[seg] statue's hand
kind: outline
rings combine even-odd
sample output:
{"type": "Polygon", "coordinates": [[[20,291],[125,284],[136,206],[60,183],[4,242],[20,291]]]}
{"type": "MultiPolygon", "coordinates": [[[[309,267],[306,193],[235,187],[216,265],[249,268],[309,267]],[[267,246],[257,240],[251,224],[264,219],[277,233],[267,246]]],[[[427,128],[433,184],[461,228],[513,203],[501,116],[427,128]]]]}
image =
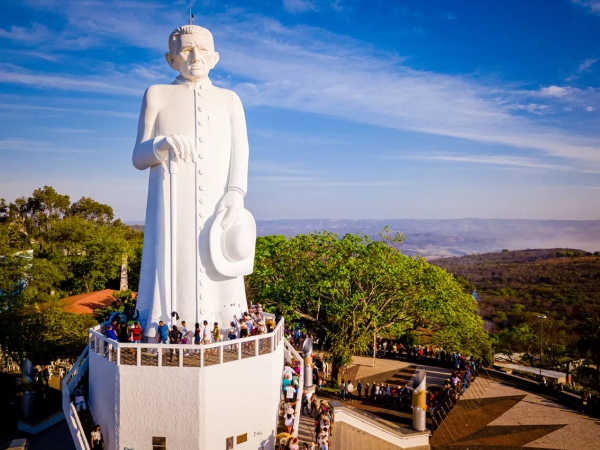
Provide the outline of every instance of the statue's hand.
{"type": "Polygon", "coordinates": [[[168,151],[172,151],[177,159],[180,159],[184,161],[190,156],[195,163],[196,156],[192,149],[191,145],[185,136],[178,134],[173,134],[169,136],[161,139],[156,144],[156,148],[159,153],[167,153],[168,151]]]}
{"type": "Polygon", "coordinates": [[[244,200],[243,195],[239,192],[235,190],[229,190],[223,197],[219,203],[217,211],[219,212],[225,209],[227,210],[225,214],[221,223],[221,228],[227,228],[231,226],[235,221],[244,207],[244,200]]]}

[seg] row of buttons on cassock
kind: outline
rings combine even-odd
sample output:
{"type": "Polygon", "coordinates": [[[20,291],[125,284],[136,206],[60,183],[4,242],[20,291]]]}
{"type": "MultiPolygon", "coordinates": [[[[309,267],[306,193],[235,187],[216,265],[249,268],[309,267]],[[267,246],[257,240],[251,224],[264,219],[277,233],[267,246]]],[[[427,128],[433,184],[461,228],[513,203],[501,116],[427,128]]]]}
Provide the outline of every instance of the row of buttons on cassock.
{"type": "MultiPolygon", "coordinates": [[[[204,127],[208,118],[200,114],[197,114],[197,119],[196,135],[200,146],[205,142],[206,138],[204,135],[206,128],[204,127]]],[[[201,287],[203,283],[203,279],[206,269],[200,264],[198,278],[199,286],[197,291],[199,300],[203,300],[204,297],[201,291],[201,287]]],[[[206,187],[199,183],[198,188],[198,193],[197,198],[200,205],[204,204],[204,199],[202,195],[206,187]]],[[[198,179],[201,184],[202,178],[208,174],[203,167],[198,167],[198,173],[200,176],[198,179]]],[[[202,86],[198,86],[196,92],[198,97],[203,97],[202,86]]],[[[198,211],[198,215],[200,219],[204,219],[205,213],[199,206],[198,211]]],[[[205,159],[205,155],[199,148],[197,153],[199,160],[205,159]]],[[[204,113],[206,109],[202,106],[198,106],[197,110],[200,113],[204,113]]],[[[199,223],[199,231],[202,231],[203,227],[203,223],[199,223]]],[[[198,165],[203,164],[200,160],[197,164],[198,165]]],[[[197,143],[195,147],[199,147],[197,143]]]]}

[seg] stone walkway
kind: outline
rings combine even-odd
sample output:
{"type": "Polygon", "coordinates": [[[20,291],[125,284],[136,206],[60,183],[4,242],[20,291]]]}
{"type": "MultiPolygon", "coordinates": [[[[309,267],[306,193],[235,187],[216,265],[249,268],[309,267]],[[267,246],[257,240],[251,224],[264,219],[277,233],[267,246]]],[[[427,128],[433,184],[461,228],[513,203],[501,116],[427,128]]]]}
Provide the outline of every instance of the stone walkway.
{"type": "Polygon", "coordinates": [[[547,399],[499,382],[478,378],[472,385],[464,399],[458,403],[431,440],[432,449],[445,449],[459,450],[466,449],[474,450],[478,449],[503,450],[525,448],[535,449],[596,450],[600,448],[600,421],[594,419],[547,399]]]}

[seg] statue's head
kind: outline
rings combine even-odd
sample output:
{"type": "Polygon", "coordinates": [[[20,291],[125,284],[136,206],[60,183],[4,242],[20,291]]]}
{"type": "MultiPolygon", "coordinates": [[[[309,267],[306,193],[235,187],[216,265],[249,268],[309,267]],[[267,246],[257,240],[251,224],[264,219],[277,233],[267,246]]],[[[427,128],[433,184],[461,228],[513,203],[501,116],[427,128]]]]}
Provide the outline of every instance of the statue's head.
{"type": "Polygon", "coordinates": [[[165,54],[166,60],[173,69],[179,72],[183,78],[192,81],[197,81],[208,76],[209,71],[214,68],[219,59],[219,54],[214,51],[214,43],[212,34],[205,28],[195,25],[186,25],[180,27],[173,31],[169,37],[169,52],[165,54]]]}

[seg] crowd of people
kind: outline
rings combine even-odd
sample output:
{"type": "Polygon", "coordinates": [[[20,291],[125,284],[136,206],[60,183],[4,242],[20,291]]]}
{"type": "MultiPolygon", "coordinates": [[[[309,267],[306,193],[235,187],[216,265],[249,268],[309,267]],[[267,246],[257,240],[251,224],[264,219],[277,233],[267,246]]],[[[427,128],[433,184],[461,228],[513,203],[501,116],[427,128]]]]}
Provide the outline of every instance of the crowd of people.
{"type": "Polygon", "coordinates": [[[351,402],[355,399],[371,402],[377,404],[384,404],[388,407],[406,404],[410,404],[412,391],[406,383],[404,386],[382,383],[373,383],[371,386],[368,382],[364,384],[358,379],[355,386],[351,380],[347,382],[343,379],[340,385],[340,394],[341,400],[351,402]]]}
{"type": "MultiPolygon", "coordinates": [[[[222,341],[225,337],[230,340],[269,333],[275,329],[275,320],[270,316],[266,316],[261,305],[257,304],[241,315],[241,317],[233,316],[228,328],[224,332],[217,321],[210,325],[206,319],[201,323],[195,323],[194,328],[189,328],[185,320],[181,320],[178,326],[179,316],[174,312],[175,323],[170,327],[161,320],[156,327],[154,338],[159,344],[173,344],[204,345],[222,341]]],[[[141,343],[144,335],[144,331],[137,320],[129,320],[129,315],[123,314],[116,314],[105,328],[104,332],[107,338],[124,343],[141,343]]],[[[253,343],[244,343],[242,347],[245,352],[253,349],[253,343]]],[[[183,355],[188,355],[193,351],[191,349],[183,355]]],[[[131,349],[132,354],[135,349],[131,349]]],[[[208,354],[212,354],[209,349],[208,354]]]]}
{"type": "Polygon", "coordinates": [[[299,394],[301,389],[299,383],[302,366],[299,361],[294,360],[286,362],[282,374],[282,408],[281,413],[287,433],[278,437],[287,450],[330,450],[330,438],[333,432],[334,412],[326,400],[318,401],[316,393],[312,393],[309,398],[308,391],[304,389],[300,398],[299,394]],[[313,442],[305,442],[300,445],[298,438],[292,436],[294,423],[296,419],[298,401],[300,401],[300,414],[304,414],[314,419],[315,429],[313,442]]]}

